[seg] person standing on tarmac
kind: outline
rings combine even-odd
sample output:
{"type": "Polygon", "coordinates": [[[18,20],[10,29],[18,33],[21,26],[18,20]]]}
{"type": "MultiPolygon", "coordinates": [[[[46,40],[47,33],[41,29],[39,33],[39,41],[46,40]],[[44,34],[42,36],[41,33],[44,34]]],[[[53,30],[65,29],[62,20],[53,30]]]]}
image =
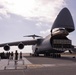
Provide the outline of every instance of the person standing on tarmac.
{"type": "Polygon", "coordinates": [[[18,53],[16,49],[15,54],[15,60],[18,60],[18,53]]]}
{"type": "Polygon", "coordinates": [[[20,59],[22,59],[22,52],[20,52],[20,59]]]}
{"type": "Polygon", "coordinates": [[[12,61],[13,59],[13,52],[11,52],[11,55],[10,53],[11,56],[12,61]]]}
{"type": "Polygon", "coordinates": [[[16,49],[15,54],[15,60],[18,60],[18,53],[16,49]]]}
{"type": "Polygon", "coordinates": [[[18,55],[17,49],[15,52],[15,65],[17,65],[18,55]]]}

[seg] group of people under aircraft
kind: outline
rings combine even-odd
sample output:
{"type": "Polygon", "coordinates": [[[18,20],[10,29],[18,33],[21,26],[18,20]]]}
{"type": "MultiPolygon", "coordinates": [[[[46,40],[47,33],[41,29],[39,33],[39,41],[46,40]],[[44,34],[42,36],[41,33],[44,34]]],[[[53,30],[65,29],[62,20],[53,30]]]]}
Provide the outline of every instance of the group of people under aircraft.
{"type": "Polygon", "coordinates": [[[22,52],[18,53],[17,49],[15,52],[16,53],[11,52],[7,52],[7,53],[4,52],[0,53],[0,58],[3,59],[11,59],[14,60],[12,59],[17,60],[19,59],[17,58],[22,59],[22,52]]]}

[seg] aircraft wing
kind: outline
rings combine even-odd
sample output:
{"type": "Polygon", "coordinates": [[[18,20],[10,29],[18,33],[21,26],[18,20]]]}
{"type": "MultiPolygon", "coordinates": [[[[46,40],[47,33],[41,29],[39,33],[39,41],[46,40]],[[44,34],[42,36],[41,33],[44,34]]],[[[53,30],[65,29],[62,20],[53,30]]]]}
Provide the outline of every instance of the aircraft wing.
{"type": "Polygon", "coordinates": [[[2,47],[6,45],[12,46],[16,46],[20,43],[23,43],[25,45],[35,45],[37,42],[37,40],[26,40],[24,41],[20,41],[7,43],[0,44],[0,47],[2,47]]]}
{"type": "Polygon", "coordinates": [[[23,49],[24,47],[24,45],[33,45],[37,44],[37,40],[24,40],[26,41],[22,41],[12,42],[0,44],[0,47],[3,47],[5,51],[6,51],[10,50],[10,46],[18,46],[19,49],[23,49]]]}

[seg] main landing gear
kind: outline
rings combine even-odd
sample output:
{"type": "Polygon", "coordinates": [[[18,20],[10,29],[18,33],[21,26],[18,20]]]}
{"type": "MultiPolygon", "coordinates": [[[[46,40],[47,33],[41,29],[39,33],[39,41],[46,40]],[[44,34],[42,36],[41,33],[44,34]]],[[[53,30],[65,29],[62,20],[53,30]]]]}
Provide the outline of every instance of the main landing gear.
{"type": "MultiPolygon", "coordinates": [[[[58,58],[62,57],[61,56],[61,54],[55,53],[50,53],[52,54],[48,53],[45,53],[44,56],[47,57],[58,58]]],[[[39,57],[39,54],[35,52],[34,54],[30,54],[30,55],[35,57],[39,57]]]]}
{"type": "Polygon", "coordinates": [[[50,53],[45,53],[44,55],[45,57],[49,57],[50,55],[50,53]]]}
{"type": "Polygon", "coordinates": [[[34,53],[34,56],[38,57],[40,55],[38,53],[34,53]]]}
{"type": "Polygon", "coordinates": [[[40,55],[37,53],[33,53],[35,54],[30,54],[30,56],[38,57],[40,55]]]}
{"type": "Polygon", "coordinates": [[[57,54],[54,53],[50,54],[51,57],[56,58],[60,58],[61,56],[61,54],[57,54]]]}
{"type": "Polygon", "coordinates": [[[48,53],[45,53],[44,56],[46,57],[50,57],[51,56],[53,58],[60,58],[61,56],[61,54],[51,53],[52,54],[48,53]]]}

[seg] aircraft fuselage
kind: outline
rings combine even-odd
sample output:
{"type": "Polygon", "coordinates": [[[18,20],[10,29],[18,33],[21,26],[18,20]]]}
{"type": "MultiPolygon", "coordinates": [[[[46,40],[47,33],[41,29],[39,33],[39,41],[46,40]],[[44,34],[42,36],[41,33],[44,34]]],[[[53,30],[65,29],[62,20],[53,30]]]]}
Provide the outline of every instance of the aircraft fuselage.
{"type": "MultiPolygon", "coordinates": [[[[62,31],[62,30],[59,30],[58,33],[57,33],[58,35],[51,35],[50,33],[46,38],[40,40],[42,42],[40,44],[37,44],[33,46],[32,50],[33,49],[33,52],[35,52],[40,54],[44,54],[44,53],[61,53],[67,50],[70,50],[72,45],[71,45],[71,40],[68,39],[68,38],[64,35],[65,30],[63,31],[63,33],[61,32],[61,35],[60,35],[60,31],[62,31]],[[63,35],[64,35],[64,36],[63,35]]],[[[66,33],[65,33],[66,34],[66,33]]]]}

